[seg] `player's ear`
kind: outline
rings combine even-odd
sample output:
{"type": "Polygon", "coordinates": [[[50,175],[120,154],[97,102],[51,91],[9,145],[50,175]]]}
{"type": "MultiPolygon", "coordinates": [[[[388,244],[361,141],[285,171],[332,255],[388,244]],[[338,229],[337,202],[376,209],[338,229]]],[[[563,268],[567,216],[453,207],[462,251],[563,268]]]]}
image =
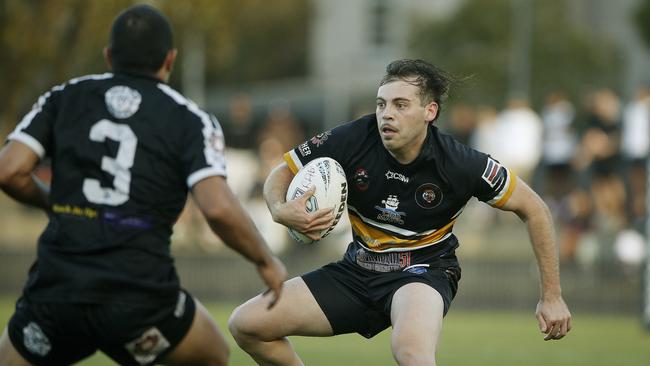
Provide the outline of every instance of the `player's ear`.
{"type": "Polygon", "coordinates": [[[425,108],[425,120],[428,122],[433,122],[433,121],[437,116],[439,108],[439,105],[435,102],[430,102],[425,108]]]}
{"type": "Polygon", "coordinates": [[[103,56],[107,65],[111,70],[112,68],[112,60],[111,51],[109,47],[108,46],[103,48],[103,56]]]}
{"type": "Polygon", "coordinates": [[[174,64],[178,53],[177,49],[173,48],[168,51],[163,65],[164,66],[166,71],[170,73],[173,69],[174,64]]]}

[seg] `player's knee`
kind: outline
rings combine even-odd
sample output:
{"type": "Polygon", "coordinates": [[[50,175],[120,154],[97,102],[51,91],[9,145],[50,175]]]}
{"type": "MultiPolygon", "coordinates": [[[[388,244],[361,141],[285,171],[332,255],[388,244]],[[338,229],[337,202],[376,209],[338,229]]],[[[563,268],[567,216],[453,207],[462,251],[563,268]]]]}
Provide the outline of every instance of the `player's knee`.
{"type": "Polygon", "coordinates": [[[231,315],[228,322],[228,327],[230,332],[239,346],[243,347],[260,338],[260,333],[255,321],[253,320],[254,312],[245,303],[236,308],[231,315]]]}
{"type": "Polygon", "coordinates": [[[429,349],[425,350],[420,349],[416,347],[404,346],[393,346],[393,354],[396,361],[398,365],[403,366],[436,366],[435,355],[435,349],[433,350],[429,349]]]}

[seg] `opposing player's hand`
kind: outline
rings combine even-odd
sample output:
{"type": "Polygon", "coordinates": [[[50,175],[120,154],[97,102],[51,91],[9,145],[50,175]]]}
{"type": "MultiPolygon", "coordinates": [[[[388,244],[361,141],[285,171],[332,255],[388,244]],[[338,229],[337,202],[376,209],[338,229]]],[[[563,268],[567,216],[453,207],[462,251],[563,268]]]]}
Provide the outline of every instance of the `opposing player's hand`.
{"type": "Polygon", "coordinates": [[[315,186],[313,186],[301,196],[286,202],[275,212],[274,218],[276,222],[296,230],[304,234],[313,240],[319,240],[321,231],[330,227],[334,219],[334,216],[331,208],[321,209],[310,213],[306,211],[306,205],[308,200],[315,192],[315,186]]]}
{"type": "Polygon", "coordinates": [[[564,337],[571,329],[571,315],[567,306],[561,296],[551,299],[543,299],[539,301],[537,305],[536,314],[541,332],[545,334],[544,340],[558,340],[564,337]]]}
{"type": "Polygon", "coordinates": [[[271,256],[269,260],[264,263],[257,266],[258,273],[268,287],[268,290],[265,291],[264,296],[271,294],[271,298],[267,309],[271,309],[278,301],[281,295],[283,283],[287,278],[287,270],[281,261],[276,256],[271,256]]]}

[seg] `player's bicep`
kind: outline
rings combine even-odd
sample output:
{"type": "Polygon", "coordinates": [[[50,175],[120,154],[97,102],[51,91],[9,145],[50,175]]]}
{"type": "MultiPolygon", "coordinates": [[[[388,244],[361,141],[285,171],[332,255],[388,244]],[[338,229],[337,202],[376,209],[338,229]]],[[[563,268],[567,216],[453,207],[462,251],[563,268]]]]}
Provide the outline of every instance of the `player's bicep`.
{"type": "Polygon", "coordinates": [[[506,201],[500,206],[498,208],[505,211],[511,211],[517,213],[520,217],[524,217],[540,203],[541,199],[525,182],[518,180],[508,200],[506,201]]]}

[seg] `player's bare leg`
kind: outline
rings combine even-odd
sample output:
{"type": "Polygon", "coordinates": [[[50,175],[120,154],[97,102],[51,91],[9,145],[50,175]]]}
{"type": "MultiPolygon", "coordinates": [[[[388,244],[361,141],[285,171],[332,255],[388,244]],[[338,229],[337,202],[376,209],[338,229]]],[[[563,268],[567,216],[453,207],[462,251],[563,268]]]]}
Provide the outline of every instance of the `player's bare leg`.
{"type": "Polygon", "coordinates": [[[31,364],[24,359],[17,351],[13,345],[8,335],[6,327],[0,338],[0,366],[30,366],[31,364]]]}
{"type": "Polygon", "coordinates": [[[397,290],[393,297],[391,309],[391,318],[393,329],[391,340],[392,352],[399,366],[436,366],[435,355],[436,349],[442,328],[444,305],[441,295],[434,288],[422,283],[410,283],[397,290]]]}
{"type": "Polygon", "coordinates": [[[196,311],[192,325],[190,329],[183,339],[170,354],[165,357],[163,361],[165,365],[193,365],[216,366],[227,365],[229,353],[229,349],[224,337],[209,313],[199,301],[195,299],[196,311]]]}
{"type": "Polygon", "coordinates": [[[285,282],[279,302],[271,310],[267,309],[269,298],[261,295],[257,296],[236,308],[231,316],[229,323],[229,329],[240,347],[250,355],[260,365],[303,365],[288,339],[287,335],[318,336],[331,336],[333,332],[328,320],[301,277],[297,277],[285,282]]]}

